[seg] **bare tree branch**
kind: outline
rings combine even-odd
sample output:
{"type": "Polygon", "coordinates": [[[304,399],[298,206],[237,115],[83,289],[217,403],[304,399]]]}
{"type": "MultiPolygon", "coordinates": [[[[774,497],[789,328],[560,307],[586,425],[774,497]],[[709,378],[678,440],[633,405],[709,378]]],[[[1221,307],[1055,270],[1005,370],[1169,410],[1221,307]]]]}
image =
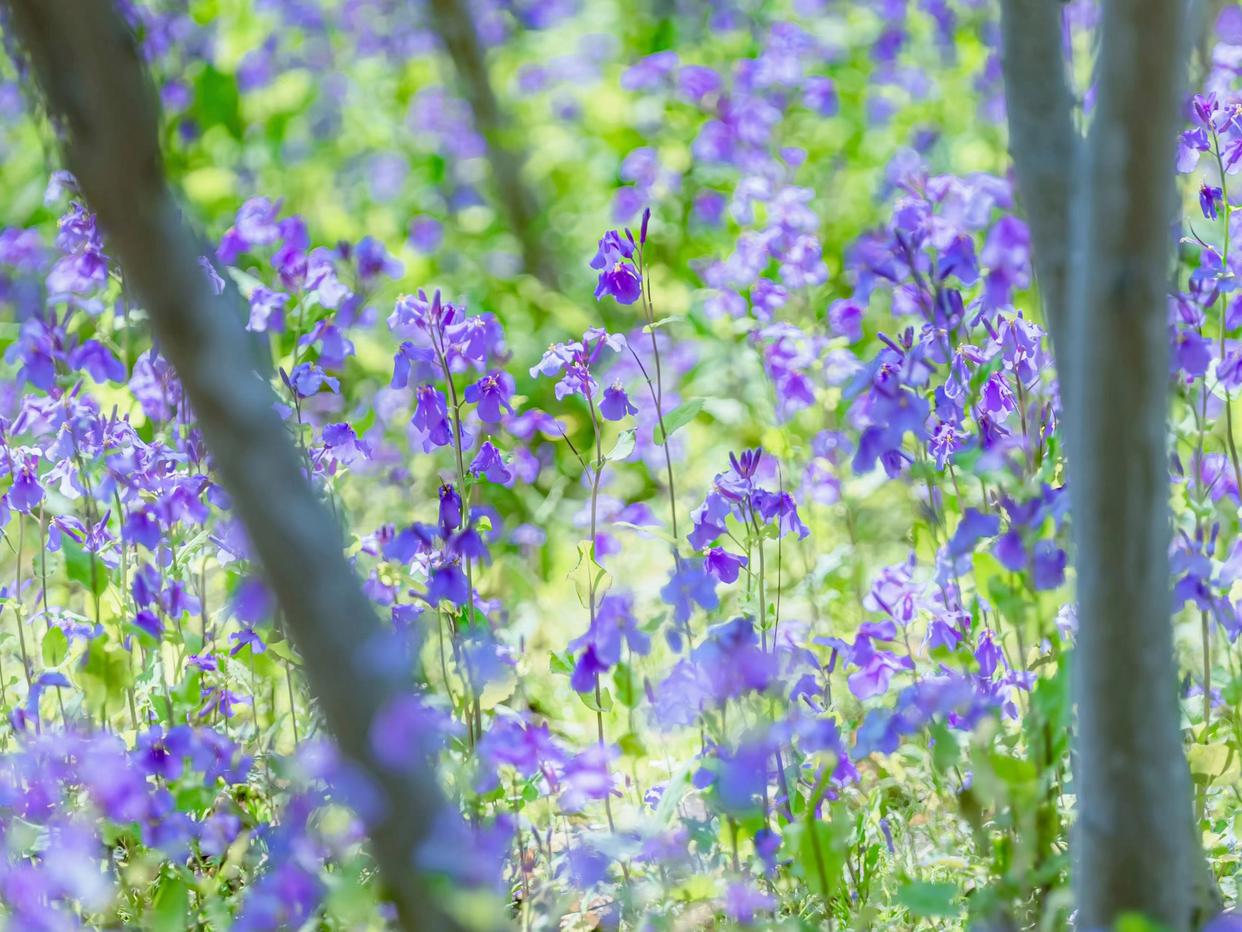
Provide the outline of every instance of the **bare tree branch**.
{"type": "Polygon", "coordinates": [[[1105,0],[1103,13],[1094,117],[1080,162],[1069,233],[1072,266],[1067,337],[1059,355],[1074,385],[1066,411],[1080,621],[1075,659],[1078,708],[1076,890],[1081,928],[1111,927],[1122,913],[1135,910],[1177,931],[1190,927],[1198,847],[1192,835],[1189,776],[1182,745],[1171,619],[1169,550],[1170,532],[1167,435],[1168,381],[1167,286],[1174,212],[1173,156],[1186,63],[1185,4],[1176,0],[1105,0]]]}
{"type": "Polygon", "coordinates": [[[426,0],[434,28],[452,62],[458,78],[459,87],[470,107],[475,128],[485,142],[495,188],[513,234],[520,243],[525,270],[551,287],[556,288],[556,270],[544,245],[538,207],[534,194],[520,175],[525,160],[522,151],[507,138],[506,123],[491,84],[485,54],[468,4],[463,0],[426,0]]]}
{"type": "Polygon", "coordinates": [[[312,690],[341,749],[375,784],[383,814],[369,824],[375,853],[404,928],[438,930],[456,927],[428,899],[414,864],[415,852],[443,805],[433,775],[422,768],[397,773],[383,765],[372,748],[371,727],[377,715],[407,684],[380,676],[364,659],[364,652],[381,633],[381,625],[342,553],[340,530],[306,478],[286,430],[274,411],[275,395],[259,375],[238,315],[213,293],[200,266],[198,240],[182,216],[166,182],[158,140],[158,106],[128,28],[110,0],[5,0],[12,32],[19,40],[61,133],[64,155],[124,272],[126,284],[140,298],[194,408],[223,485],[229,491],[300,649],[312,690]]]}
{"type": "Polygon", "coordinates": [[[1080,140],[1073,123],[1073,97],[1069,87],[1062,50],[1062,2],[1058,0],[1002,0],[1002,63],[1010,144],[1019,196],[1029,222],[1036,271],[1047,323],[1057,352],[1065,346],[1068,309],[1069,210],[1073,171],[1080,140]]]}

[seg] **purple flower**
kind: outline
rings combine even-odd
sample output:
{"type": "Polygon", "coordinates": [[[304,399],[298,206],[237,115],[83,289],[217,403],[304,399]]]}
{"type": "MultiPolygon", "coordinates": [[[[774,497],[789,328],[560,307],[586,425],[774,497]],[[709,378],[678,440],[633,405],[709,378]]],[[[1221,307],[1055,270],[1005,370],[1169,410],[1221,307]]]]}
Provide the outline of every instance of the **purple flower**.
{"type": "Polygon", "coordinates": [[[1220,107],[1215,92],[1210,92],[1206,95],[1195,94],[1192,100],[1192,112],[1194,118],[1203,129],[1212,129],[1214,116],[1220,107]]]}
{"type": "Polygon", "coordinates": [[[620,663],[623,641],[634,654],[645,656],[650,650],[650,639],[639,627],[633,613],[632,597],[627,594],[608,594],[601,600],[594,619],[586,633],[569,644],[570,651],[583,651],[574,670],[571,682],[575,691],[584,692],[594,688],[597,676],[620,663]]]}
{"type": "Polygon", "coordinates": [[[1201,210],[1205,219],[1216,220],[1218,216],[1218,210],[1223,204],[1223,190],[1219,187],[1211,187],[1202,182],[1199,192],[1199,199],[1201,210]]]}
{"type": "Polygon", "coordinates": [[[724,583],[732,583],[736,581],[741,567],[748,565],[748,559],[744,556],[733,554],[719,547],[713,547],[708,552],[704,561],[704,565],[708,572],[724,583]]]}
{"type": "Polygon", "coordinates": [[[955,559],[972,553],[976,544],[981,538],[994,536],[1000,531],[1000,518],[993,514],[985,514],[974,508],[968,508],[962,518],[948,546],[949,555],[955,559]]]}
{"type": "Polygon", "coordinates": [[[660,595],[665,603],[673,606],[675,620],[682,624],[687,623],[693,611],[693,603],[696,603],[704,609],[710,611],[718,605],[719,601],[715,591],[715,581],[703,568],[701,561],[685,560],[671,575],[669,581],[661,590],[660,595]]]}
{"type": "Polygon", "coordinates": [[[149,635],[157,641],[162,639],[163,631],[163,625],[157,615],[143,608],[136,615],[134,621],[135,626],[149,635]]]}
{"type": "Polygon", "coordinates": [[[691,514],[693,528],[687,539],[691,546],[697,550],[705,549],[727,531],[725,520],[730,512],[729,504],[722,495],[712,492],[707,497],[703,505],[691,514]]]}
{"type": "Polygon", "coordinates": [[[369,738],[373,751],[380,762],[395,770],[402,770],[429,756],[434,750],[437,738],[444,730],[443,715],[427,705],[421,697],[413,694],[403,694],[390,699],[376,715],[372,722],[369,738]]]}
{"type": "Polygon", "coordinates": [[[578,658],[571,676],[571,688],[580,693],[585,693],[593,690],[598,680],[599,675],[607,672],[610,667],[608,663],[601,658],[598,648],[594,645],[589,645],[578,658]]]}
{"type": "Polygon", "coordinates": [[[855,697],[861,700],[885,693],[888,689],[893,674],[900,670],[914,670],[913,660],[908,657],[899,657],[888,651],[875,651],[870,645],[869,639],[856,644],[852,660],[860,668],[847,678],[847,685],[855,697]]]}
{"type": "Polygon", "coordinates": [[[1217,376],[1220,380],[1223,387],[1230,391],[1235,391],[1242,386],[1242,352],[1233,351],[1226,354],[1224,358],[1217,365],[1217,376]]]}
{"type": "Polygon", "coordinates": [[[795,501],[791,494],[786,492],[770,492],[763,489],[757,489],[752,496],[753,505],[766,522],[771,522],[775,517],[778,521],[778,530],[781,537],[789,533],[796,533],[799,539],[805,539],[810,533],[809,529],[800,519],[795,501]]]}
{"type": "Polygon", "coordinates": [[[1021,536],[1017,530],[1010,530],[998,538],[993,549],[993,553],[1004,567],[1013,572],[1019,572],[1026,568],[1026,550],[1021,536]]]}
{"type": "Polygon", "coordinates": [[[500,421],[502,407],[512,416],[513,410],[509,402],[514,390],[514,381],[508,373],[501,371],[494,371],[485,375],[477,382],[467,387],[464,394],[467,402],[476,404],[479,418],[487,423],[496,423],[500,421]]]}
{"type": "Polygon", "coordinates": [[[90,339],[73,351],[68,359],[71,369],[84,369],[98,384],[107,381],[125,381],[125,367],[111,350],[97,340],[90,339]]]}
{"type": "Polygon", "coordinates": [[[504,462],[499,451],[490,441],[483,441],[478,451],[468,470],[473,475],[484,475],[491,482],[502,485],[509,485],[513,480],[513,475],[504,462]]]}
{"type": "Polygon", "coordinates": [[[288,295],[282,292],[271,290],[261,286],[255,288],[250,297],[250,312],[246,330],[257,332],[283,332],[284,328],[283,312],[288,300],[288,295]]]}
{"type": "Polygon", "coordinates": [[[431,217],[416,217],[410,223],[408,241],[415,250],[426,255],[432,254],[439,248],[443,235],[443,228],[440,222],[431,217]]]}
{"type": "Polygon", "coordinates": [[[1058,588],[1064,584],[1067,561],[1067,553],[1050,541],[1039,541],[1034,548],[1032,563],[1032,580],[1035,590],[1049,590],[1058,588]]]}
{"type": "Polygon", "coordinates": [[[715,70],[704,66],[696,65],[687,65],[680,69],[677,76],[679,91],[689,102],[697,104],[709,95],[718,92],[722,85],[721,78],[715,70]]]}
{"type": "Polygon", "coordinates": [[[986,678],[991,678],[996,669],[1003,664],[1004,658],[1000,648],[995,642],[991,631],[984,631],[980,637],[974,655],[979,667],[980,675],[986,678]]]}
{"type": "Polygon", "coordinates": [[[289,388],[301,398],[307,398],[317,393],[325,386],[333,393],[339,392],[339,380],[326,374],[319,366],[312,363],[299,363],[285,379],[289,388]]]}
{"type": "Polygon", "coordinates": [[[389,254],[383,244],[367,235],[357,245],[354,251],[360,279],[364,282],[369,282],[383,275],[393,278],[399,278],[404,270],[403,264],[389,254]]]}
{"type": "Polygon", "coordinates": [[[633,245],[614,231],[609,231],[599,242],[597,253],[590,263],[591,267],[600,272],[595,294],[597,300],[609,293],[620,303],[626,305],[634,303],[641,296],[641,279],[637,270],[629,260],[633,254],[633,245]]]}
{"type": "Polygon", "coordinates": [[[127,542],[140,544],[149,550],[154,552],[159,546],[163,538],[163,534],[158,521],[150,509],[143,507],[130,511],[126,516],[122,526],[122,538],[127,542]]]}
{"type": "Polygon", "coordinates": [[[605,389],[599,405],[599,411],[606,420],[613,421],[619,421],[627,415],[633,415],[638,413],[638,409],[631,403],[619,380],[617,380],[609,387],[605,389]]]}
{"type": "Polygon", "coordinates": [[[748,480],[754,477],[763,456],[764,450],[760,447],[744,450],[739,457],[730,452],[729,457],[730,463],[734,471],[740,478],[748,480]]]}
{"type": "Polygon", "coordinates": [[[835,114],[838,108],[837,92],[834,83],[827,77],[814,76],[806,79],[803,85],[803,102],[806,107],[823,116],[831,116],[835,114]]]}
{"type": "Polygon", "coordinates": [[[460,527],[462,518],[462,500],[456,489],[450,484],[443,484],[439,490],[439,525],[445,534],[460,527]]]}
{"type": "Polygon", "coordinates": [[[1212,346],[1209,340],[1191,329],[1179,329],[1174,336],[1173,361],[1177,368],[1184,372],[1191,378],[1201,378],[1207,371],[1212,359],[1212,346]]]}
{"type": "Polygon", "coordinates": [[[627,90],[648,90],[657,86],[674,71],[678,64],[678,54],[672,50],[656,52],[647,56],[628,68],[621,76],[621,86],[627,90]]]}
{"type": "Polygon", "coordinates": [[[8,495],[9,504],[20,512],[31,514],[43,499],[44,491],[38,480],[38,467],[39,457],[37,453],[24,454],[14,463],[13,480],[8,495]]]}
{"type": "Polygon", "coordinates": [[[442,566],[432,571],[429,577],[426,598],[434,606],[444,599],[460,606],[466,605],[470,597],[468,582],[466,577],[456,563],[442,566]]]}
{"type": "Polygon", "coordinates": [[[448,445],[453,437],[444,394],[433,386],[424,384],[416,390],[415,395],[417,402],[415,411],[411,419],[412,425],[422,433],[424,452],[430,452],[433,447],[448,445]]]}
{"type": "Polygon", "coordinates": [[[346,422],[325,425],[322,432],[322,437],[325,448],[331,451],[335,459],[342,464],[349,465],[361,460],[370,458],[371,452],[369,446],[359,439],[353,427],[346,422]]]}
{"type": "Polygon", "coordinates": [[[229,653],[231,657],[236,655],[248,646],[253,654],[257,655],[265,653],[267,649],[267,645],[261,637],[252,628],[246,627],[237,632],[230,634],[229,639],[235,643],[229,653]]]}
{"type": "Polygon", "coordinates": [[[1002,373],[994,373],[988,377],[983,387],[981,395],[980,409],[988,414],[995,420],[1002,420],[1011,412],[1017,409],[1017,403],[1002,373]]]}
{"type": "Polygon", "coordinates": [[[382,553],[384,559],[401,563],[410,563],[417,555],[430,552],[435,547],[435,530],[429,526],[418,524],[413,524],[399,532],[383,544],[382,553]]]}
{"type": "Polygon", "coordinates": [[[1201,127],[1183,132],[1178,138],[1176,167],[1179,172],[1186,173],[1193,171],[1198,164],[1201,154],[1210,150],[1210,143],[1207,131],[1201,127]]]}
{"type": "Polygon", "coordinates": [[[761,891],[751,884],[743,882],[731,883],[726,892],[724,908],[726,915],[733,921],[743,925],[750,925],[755,921],[757,913],[767,912],[775,908],[776,902],[773,897],[761,891]]]}
{"type": "Polygon", "coordinates": [[[846,337],[851,344],[862,339],[862,319],[864,315],[864,309],[857,303],[851,300],[838,300],[831,305],[828,312],[830,326],[835,333],[846,337]]]}
{"type": "Polygon", "coordinates": [[[578,812],[591,800],[603,799],[612,792],[612,779],[609,769],[609,763],[616,750],[597,744],[593,744],[585,750],[567,761],[562,771],[563,791],[559,801],[561,807],[567,812],[578,812]]]}

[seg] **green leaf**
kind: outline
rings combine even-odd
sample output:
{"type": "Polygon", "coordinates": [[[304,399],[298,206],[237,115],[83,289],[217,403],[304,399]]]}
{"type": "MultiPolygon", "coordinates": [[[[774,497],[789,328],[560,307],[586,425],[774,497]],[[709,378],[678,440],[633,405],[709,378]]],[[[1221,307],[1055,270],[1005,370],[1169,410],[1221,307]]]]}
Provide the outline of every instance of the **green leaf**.
{"type": "Polygon", "coordinates": [[[572,656],[568,651],[551,653],[549,657],[549,664],[550,672],[567,676],[572,675],[574,667],[574,662],[572,656]]]}
{"type": "Polygon", "coordinates": [[[637,683],[632,670],[625,663],[618,663],[613,672],[613,681],[617,699],[626,707],[633,708],[641,701],[641,686],[637,683]]]}
{"type": "Polygon", "coordinates": [[[952,916],[960,912],[961,906],[957,903],[958,891],[956,885],[949,883],[941,883],[916,881],[907,883],[897,894],[896,901],[913,915],[926,918],[952,916]]]}
{"type": "Polygon", "coordinates": [[[240,97],[235,76],[225,74],[208,64],[199,75],[195,83],[195,114],[204,129],[218,125],[224,127],[234,138],[241,139],[243,127],[240,109],[240,97]]]}
{"type": "Polygon", "coordinates": [[[629,429],[622,431],[612,449],[606,456],[606,460],[613,462],[623,460],[629,456],[633,451],[635,444],[636,429],[629,429]]]}
{"type": "Polygon", "coordinates": [[[292,645],[286,640],[275,640],[268,643],[268,651],[278,657],[285,661],[296,665],[300,663],[299,659],[294,652],[292,645]]]}
{"type": "Polygon", "coordinates": [[[600,693],[600,697],[597,702],[594,692],[581,692],[577,694],[585,706],[594,711],[602,713],[610,711],[613,707],[613,702],[612,697],[608,689],[603,689],[600,693]]]}
{"type": "Polygon", "coordinates": [[[948,728],[945,723],[937,721],[930,727],[930,732],[935,741],[932,747],[932,761],[938,772],[946,773],[957,764],[960,756],[960,746],[954,732],[948,728]]]}
{"type": "Polygon", "coordinates": [[[1236,753],[1227,745],[1223,743],[1191,745],[1187,752],[1188,762],[1195,782],[1206,784],[1214,782],[1233,782],[1239,778],[1239,765],[1236,753]]]}
{"type": "Polygon", "coordinates": [[[189,894],[185,881],[178,874],[164,878],[156,895],[148,919],[147,927],[155,932],[178,932],[191,927],[194,923],[188,921],[187,913],[190,907],[189,894]]]}
{"type": "Polygon", "coordinates": [[[1140,914],[1131,912],[1120,915],[1113,926],[1114,932],[1168,932],[1168,927],[1147,918],[1140,914]]]}
{"type": "Polygon", "coordinates": [[[610,525],[614,528],[623,528],[658,538],[668,543],[676,545],[676,539],[667,533],[654,526],[645,526],[623,521],[613,521],[610,525]]]}
{"type": "Polygon", "coordinates": [[[685,796],[691,785],[691,770],[697,770],[697,761],[691,760],[684,764],[667,784],[656,810],[656,825],[666,827],[670,822],[681,800],[685,796]]]}
{"type": "Polygon", "coordinates": [[[790,827],[789,831],[796,836],[798,867],[810,889],[825,900],[831,898],[840,886],[848,846],[849,828],[838,812],[830,821],[822,821],[811,818],[790,827]]]}
{"type": "Polygon", "coordinates": [[[62,548],[64,555],[66,572],[69,578],[81,584],[95,595],[102,594],[108,583],[106,569],[98,559],[66,536],[62,536],[62,548]]]}
{"type": "Polygon", "coordinates": [[[133,677],[130,665],[130,654],[117,646],[109,644],[101,637],[91,641],[84,664],[79,668],[76,675],[88,705],[95,708],[114,707],[133,683],[133,677]]]}
{"type": "Polygon", "coordinates": [[[131,622],[124,625],[124,632],[128,635],[135,637],[146,649],[156,649],[159,643],[148,631],[131,622]]]}
{"type": "Polygon", "coordinates": [[[659,328],[667,326],[681,321],[685,319],[683,316],[671,315],[653,323],[646,325],[641,329],[645,333],[650,333],[659,328]]]}
{"type": "Polygon", "coordinates": [[[704,404],[704,398],[694,398],[677,407],[663,417],[663,429],[658,423],[653,434],[657,444],[664,444],[667,438],[694,419],[702,409],[704,404]]]}
{"type": "Polygon", "coordinates": [[[42,656],[45,664],[50,667],[56,667],[64,660],[68,652],[68,641],[64,631],[57,627],[51,627],[42,639],[42,656]]]}
{"type": "Polygon", "coordinates": [[[642,759],[647,753],[647,749],[639,735],[631,732],[621,736],[617,743],[623,754],[636,759],[642,759]]]}
{"type": "Polygon", "coordinates": [[[580,603],[584,609],[589,606],[591,593],[593,589],[597,606],[599,600],[611,586],[612,576],[594,559],[594,546],[592,541],[580,541],[578,546],[579,557],[574,569],[569,575],[573,582],[580,603]]]}
{"type": "Polygon", "coordinates": [[[1029,760],[1015,758],[998,752],[991,755],[991,762],[993,771],[1012,791],[1025,788],[1036,780],[1038,775],[1035,765],[1029,760]]]}

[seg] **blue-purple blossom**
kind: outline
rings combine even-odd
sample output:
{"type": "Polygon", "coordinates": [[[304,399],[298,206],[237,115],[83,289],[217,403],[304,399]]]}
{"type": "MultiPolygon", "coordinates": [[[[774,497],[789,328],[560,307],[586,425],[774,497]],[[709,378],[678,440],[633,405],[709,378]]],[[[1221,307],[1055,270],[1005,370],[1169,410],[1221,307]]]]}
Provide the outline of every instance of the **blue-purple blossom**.
{"type": "Polygon", "coordinates": [[[641,295],[642,281],[637,269],[630,261],[634,251],[633,243],[614,231],[610,231],[600,240],[597,252],[589,265],[600,273],[595,293],[597,301],[606,294],[611,295],[621,304],[626,305],[636,302],[641,295]]]}
{"type": "Polygon", "coordinates": [[[487,423],[498,423],[502,417],[501,408],[512,416],[513,410],[509,402],[514,390],[513,378],[503,371],[488,373],[477,382],[466,387],[464,394],[465,400],[476,405],[476,411],[480,419],[487,423]]]}

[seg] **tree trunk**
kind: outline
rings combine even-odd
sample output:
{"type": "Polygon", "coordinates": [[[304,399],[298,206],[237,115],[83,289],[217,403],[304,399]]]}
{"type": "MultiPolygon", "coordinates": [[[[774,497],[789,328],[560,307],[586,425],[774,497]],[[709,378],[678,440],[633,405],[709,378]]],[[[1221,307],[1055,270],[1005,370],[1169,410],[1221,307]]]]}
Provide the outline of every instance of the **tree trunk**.
{"type": "Polygon", "coordinates": [[[1030,220],[1033,249],[1061,384],[1076,555],[1079,630],[1075,656],[1077,820],[1073,844],[1079,927],[1108,929],[1125,912],[1139,912],[1178,931],[1191,925],[1202,858],[1193,833],[1189,776],[1182,745],[1172,634],[1168,551],[1170,535],[1167,434],[1168,388],[1167,286],[1174,212],[1173,153],[1186,61],[1183,4],[1172,0],[1105,0],[1090,135],[1083,142],[1072,128],[1072,107],[1061,49],[1061,4],[1052,0],[1003,0],[1004,71],[1015,173],[1030,220]]]}
{"type": "Polygon", "coordinates": [[[1181,735],[1171,620],[1169,549],[1167,286],[1174,212],[1173,156],[1186,63],[1182,3],[1172,0],[1110,0],[1104,4],[1095,114],[1079,167],[1079,189],[1071,213],[1072,275],[1067,363],[1074,389],[1066,415],[1077,562],[1079,628],[1076,661],[1078,711],[1077,760],[1076,890],[1080,925],[1110,926],[1125,911],[1137,911],[1176,930],[1189,927],[1196,850],[1190,830],[1191,794],[1181,735]]]}
{"type": "Polygon", "coordinates": [[[158,107],[129,30],[110,0],[3,0],[9,14],[5,26],[19,41],[61,136],[65,160],[98,220],[129,287],[139,297],[194,409],[216,469],[249,536],[303,658],[310,685],[341,750],[371,780],[381,812],[368,826],[389,896],[395,901],[403,929],[456,929],[429,899],[413,861],[443,803],[433,774],[426,765],[395,773],[381,762],[373,749],[372,726],[378,713],[411,684],[378,675],[364,653],[382,634],[380,622],[343,555],[340,529],[308,481],[288,433],[274,411],[275,395],[258,372],[238,314],[225,303],[233,291],[216,297],[199,263],[199,241],[183,218],[165,180],[158,140],[158,107]]]}
{"type": "Polygon", "coordinates": [[[476,130],[484,140],[496,194],[514,237],[518,240],[526,272],[537,277],[549,287],[555,288],[557,283],[556,270],[545,247],[537,202],[532,191],[520,175],[525,156],[507,136],[507,127],[491,83],[484,51],[467,0],[426,0],[434,29],[452,62],[458,79],[459,89],[468,102],[476,130]]]}

